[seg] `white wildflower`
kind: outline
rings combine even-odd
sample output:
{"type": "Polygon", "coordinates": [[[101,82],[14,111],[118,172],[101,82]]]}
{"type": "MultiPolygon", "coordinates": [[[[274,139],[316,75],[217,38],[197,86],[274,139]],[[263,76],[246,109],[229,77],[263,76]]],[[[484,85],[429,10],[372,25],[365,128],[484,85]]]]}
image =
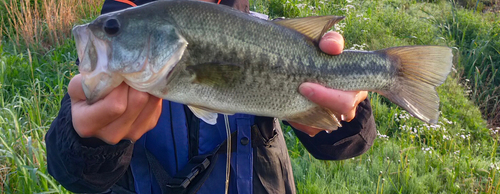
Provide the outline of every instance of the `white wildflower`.
{"type": "Polygon", "coordinates": [[[354,45],[350,48],[348,49],[353,50],[365,50],[366,45],[367,46],[364,42],[362,45],[356,44],[352,44],[354,45]]]}
{"type": "Polygon", "coordinates": [[[342,11],[346,11],[346,13],[348,13],[350,9],[354,9],[356,8],[352,5],[346,5],[346,7],[341,9],[342,11]]]}
{"type": "Polygon", "coordinates": [[[453,122],[448,120],[449,119],[447,119],[443,117],[443,119],[446,123],[451,124],[453,124],[453,122]]]}
{"type": "Polygon", "coordinates": [[[440,128],[442,126],[438,124],[432,124],[430,127],[434,129],[440,128]]]}
{"type": "Polygon", "coordinates": [[[490,169],[493,169],[500,170],[500,168],[497,164],[493,163],[490,165],[490,169]]]}
{"type": "Polygon", "coordinates": [[[377,136],[382,139],[388,139],[389,137],[389,136],[381,134],[379,133],[381,132],[377,131],[377,136]]]}
{"type": "Polygon", "coordinates": [[[433,148],[431,147],[426,147],[428,148],[422,147],[421,151],[422,150],[425,154],[426,153],[432,154],[433,148]]]}

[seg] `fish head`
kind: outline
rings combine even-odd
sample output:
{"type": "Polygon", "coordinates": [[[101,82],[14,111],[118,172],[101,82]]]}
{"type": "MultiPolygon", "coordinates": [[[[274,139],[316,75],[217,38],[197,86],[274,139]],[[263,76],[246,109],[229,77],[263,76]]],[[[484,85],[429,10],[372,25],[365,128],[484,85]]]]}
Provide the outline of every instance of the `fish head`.
{"type": "Polygon", "coordinates": [[[132,87],[140,91],[148,92],[158,85],[160,78],[165,78],[181,58],[188,42],[179,34],[176,28],[168,18],[162,18],[157,14],[152,14],[146,9],[127,9],[125,10],[102,15],[90,23],[83,25],[75,26],[72,31],[74,35],[79,59],[79,70],[82,77],[82,86],[87,99],[87,103],[91,104],[103,98],[124,81],[132,87]]]}

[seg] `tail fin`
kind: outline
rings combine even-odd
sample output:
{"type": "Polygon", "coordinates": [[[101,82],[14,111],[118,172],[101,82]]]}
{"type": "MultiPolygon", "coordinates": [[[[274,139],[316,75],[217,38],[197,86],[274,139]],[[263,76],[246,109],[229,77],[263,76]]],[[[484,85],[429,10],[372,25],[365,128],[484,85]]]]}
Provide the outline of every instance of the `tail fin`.
{"type": "Polygon", "coordinates": [[[428,123],[434,124],[437,123],[439,114],[439,98],[435,88],[443,83],[451,70],[453,56],[450,48],[438,46],[410,46],[406,47],[397,47],[376,51],[377,52],[385,54],[396,68],[396,80],[394,85],[387,91],[378,92],[400,106],[416,117],[428,123]]]}

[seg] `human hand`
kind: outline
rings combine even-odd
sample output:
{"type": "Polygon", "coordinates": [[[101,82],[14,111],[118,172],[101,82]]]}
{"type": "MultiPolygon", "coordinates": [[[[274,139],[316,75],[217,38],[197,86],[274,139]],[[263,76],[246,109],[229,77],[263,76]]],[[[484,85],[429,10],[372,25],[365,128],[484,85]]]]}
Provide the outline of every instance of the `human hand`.
{"type": "MultiPolygon", "coordinates": [[[[355,117],[356,109],[359,103],[363,101],[367,98],[367,91],[341,91],[327,88],[318,84],[305,82],[299,86],[299,92],[307,98],[318,105],[328,109],[335,114],[335,116],[343,121],[350,121],[355,117]]],[[[344,46],[344,39],[338,32],[329,32],[324,35],[320,41],[319,46],[322,51],[329,54],[336,55],[340,54],[343,50],[344,46]]],[[[292,122],[289,122],[293,127],[311,136],[313,136],[324,130],[292,122]]]]}
{"type": "Polygon", "coordinates": [[[145,133],[155,127],[161,113],[162,107],[162,99],[158,98],[147,93],[141,92],[134,89],[123,83],[111,91],[107,96],[91,105],[87,104],[85,95],[82,86],[82,76],[79,74],[72,78],[68,86],[68,90],[71,100],[71,104],[72,120],[75,131],[83,138],[94,137],[98,138],[109,144],[116,144],[123,139],[127,139],[134,142],[138,139],[145,133]]]}

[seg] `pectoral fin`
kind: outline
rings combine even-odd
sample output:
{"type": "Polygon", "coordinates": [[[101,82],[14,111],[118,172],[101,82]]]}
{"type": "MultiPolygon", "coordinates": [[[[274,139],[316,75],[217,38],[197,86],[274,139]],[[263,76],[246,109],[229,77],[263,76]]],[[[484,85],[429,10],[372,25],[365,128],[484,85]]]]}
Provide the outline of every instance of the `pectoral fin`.
{"type": "Polygon", "coordinates": [[[311,17],[297,18],[280,20],[272,21],[279,25],[287,27],[295,30],[310,38],[313,42],[318,43],[321,38],[332,26],[340,21],[346,17],[343,16],[309,16],[311,17]]]}
{"type": "Polygon", "coordinates": [[[291,116],[287,118],[282,118],[285,120],[309,126],[316,128],[323,129],[330,131],[337,130],[341,125],[339,121],[336,117],[331,111],[324,108],[318,106],[318,107],[313,108],[306,111],[291,116]]]}
{"type": "Polygon", "coordinates": [[[217,121],[218,114],[216,113],[205,110],[204,109],[188,105],[188,107],[193,113],[196,116],[205,122],[209,124],[214,125],[218,122],[217,121]]]}

